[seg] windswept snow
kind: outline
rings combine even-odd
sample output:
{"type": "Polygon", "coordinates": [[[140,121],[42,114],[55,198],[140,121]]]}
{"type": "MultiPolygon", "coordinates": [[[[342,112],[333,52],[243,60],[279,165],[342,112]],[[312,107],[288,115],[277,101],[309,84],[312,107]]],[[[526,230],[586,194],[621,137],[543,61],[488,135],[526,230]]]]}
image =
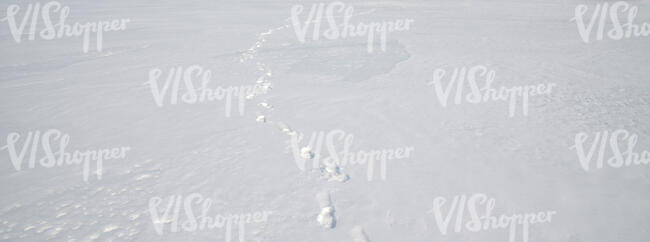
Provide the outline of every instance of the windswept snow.
{"type": "MultiPolygon", "coordinates": [[[[109,1],[59,0],[70,9],[67,24],[122,20],[102,36],[101,52],[93,31],[86,52],[83,36],[64,36],[48,40],[40,37],[44,23],[39,21],[31,40],[31,18],[22,18],[29,4],[50,2],[7,0],[0,4],[0,82],[0,241],[350,241],[358,242],[409,241],[491,242],[508,241],[513,233],[517,241],[598,242],[646,242],[650,235],[650,166],[642,163],[644,151],[650,151],[650,36],[632,36],[615,39],[615,31],[598,40],[598,30],[612,30],[612,20],[591,13],[606,6],[635,6],[635,23],[650,22],[650,1],[508,0],[312,1],[113,0],[109,1]],[[290,15],[302,5],[301,21],[306,21],[313,6],[335,6],[337,21],[342,24],[346,7],[353,6],[349,26],[374,26],[377,34],[370,54],[367,35],[345,37],[328,32],[327,17],[320,21],[320,33],[308,25],[303,43],[290,15]],[[472,74],[482,83],[492,75],[471,72],[474,66],[495,72],[492,86],[496,92],[478,91],[487,101],[472,98],[472,74]],[[486,220],[502,215],[517,221],[516,233],[497,224],[461,223],[472,220],[473,209],[486,220]],[[14,4],[20,5],[16,25],[26,20],[20,43],[15,41],[6,10],[14,4]],[[592,32],[582,31],[575,21],[576,9],[586,9],[584,21],[594,18],[592,32]],[[48,153],[63,147],[70,155],[50,164],[48,153]],[[391,21],[395,31],[387,32],[385,47],[381,42],[382,25],[391,21]],[[522,93],[542,85],[554,85],[529,98],[522,93]],[[119,159],[111,159],[114,147],[129,148],[119,159]],[[310,134],[323,132],[322,144],[310,143],[310,134]],[[499,96],[517,97],[515,109],[499,96]],[[345,151],[354,160],[356,165],[342,162],[345,151]],[[533,211],[553,211],[552,220],[533,211]],[[499,87],[508,87],[503,95],[497,93],[499,87]],[[44,135],[54,129],[62,135],[44,135]]],[[[629,17],[621,8],[619,19],[629,17]]]]}

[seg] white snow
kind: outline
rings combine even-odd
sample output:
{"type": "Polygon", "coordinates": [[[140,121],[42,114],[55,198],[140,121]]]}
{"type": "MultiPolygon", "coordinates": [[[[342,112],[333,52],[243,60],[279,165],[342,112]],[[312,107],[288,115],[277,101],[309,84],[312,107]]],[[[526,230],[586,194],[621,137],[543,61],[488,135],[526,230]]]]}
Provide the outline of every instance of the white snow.
{"type": "MultiPolygon", "coordinates": [[[[409,30],[390,32],[383,52],[378,37],[372,53],[368,53],[367,37],[312,40],[311,30],[304,44],[299,41],[290,20],[292,5],[304,5],[303,21],[313,4],[331,2],[305,1],[113,0],[109,1],[61,0],[71,10],[68,21],[84,23],[129,18],[126,29],[105,33],[101,52],[97,52],[93,35],[88,53],[84,53],[82,37],[29,40],[30,24],[26,24],[21,43],[14,42],[7,20],[0,21],[0,149],[6,146],[8,134],[57,129],[71,137],[66,150],[91,150],[100,147],[131,147],[124,159],[113,159],[102,162],[102,175],[84,181],[80,166],[39,166],[45,152],[41,143],[37,150],[25,149],[24,167],[33,155],[35,168],[15,170],[7,148],[0,151],[0,241],[214,241],[237,240],[239,235],[210,230],[157,234],[147,206],[150,198],[201,194],[213,201],[209,214],[273,211],[266,222],[249,224],[233,233],[245,233],[246,241],[416,241],[485,242],[508,241],[506,229],[456,233],[452,222],[447,236],[440,233],[433,215],[427,212],[434,198],[483,193],[500,201],[494,214],[550,210],[557,211],[551,222],[530,227],[530,241],[646,242],[650,235],[650,165],[614,167],[584,170],[574,148],[574,136],[623,129],[638,136],[633,152],[650,151],[650,36],[596,40],[595,33],[586,44],[572,19],[577,5],[588,4],[587,21],[597,2],[577,0],[465,0],[343,1],[354,8],[353,24],[413,19],[409,30]],[[338,129],[355,134],[351,151],[397,147],[414,147],[408,159],[389,160],[384,173],[369,181],[367,167],[327,165],[301,171],[288,144],[303,134],[338,129]],[[506,102],[455,103],[455,90],[450,94],[447,107],[442,107],[431,83],[436,69],[450,70],[481,65],[497,72],[493,87],[521,87],[554,82],[553,92],[528,99],[526,116],[519,107],[511,118],[506,102]],[[195,66],[211,71],[211,87],[258,86],[258,91],[233,98],[230,118],[223,101],[158,106],[147,83],[150,70],[195,66]],[[241,115],[238,104],[245,97],[245,107],[241,115]]],[[[635,23],[650,22],[650,0],[628,1],[639,8],[635,23]]],[[[12,3],[23,6],[17,16],[19,25],[28,4],[47,1],[0,1],[1,20],[12,3]]],[[[314,159],[317,155],[314,147],[299,146],[298,157],[314,159]]],[[[628,143],[619,142],[623,153],[628,143]]],[[[604,157],[612,157],[608,146],[604,157]]],[[[440,80],[446,88],[448,79],[440,80]]],[[[55,151],[60,143],[52,142],[55,151]]]]}

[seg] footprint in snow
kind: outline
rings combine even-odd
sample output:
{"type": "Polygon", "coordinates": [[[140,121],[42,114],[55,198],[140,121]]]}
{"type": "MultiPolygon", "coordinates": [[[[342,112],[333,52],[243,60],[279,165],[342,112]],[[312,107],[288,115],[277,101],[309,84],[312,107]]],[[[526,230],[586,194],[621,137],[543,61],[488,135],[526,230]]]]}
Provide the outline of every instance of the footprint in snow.
{"type": "Polygon", "coordinates": [[[315,195],[321,209],[320,213],[317,217],[317,221],[322,227],[330,229],[336,227],[335,211],[332,203],[330,197],[329,193],[325,192],[322,192],[315,195]]]}

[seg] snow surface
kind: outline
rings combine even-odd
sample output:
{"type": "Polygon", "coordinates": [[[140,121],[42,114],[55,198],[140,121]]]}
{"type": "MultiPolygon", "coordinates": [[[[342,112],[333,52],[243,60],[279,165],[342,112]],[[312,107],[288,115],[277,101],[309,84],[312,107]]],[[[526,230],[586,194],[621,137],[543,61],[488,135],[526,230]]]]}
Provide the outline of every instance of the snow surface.
{"type": "MultiPolygon", "coordinates": [[[[82,38],[14,42],[6,21],[0,23],[0,146],[5,146],[8,134],[55,129],[70,135],[70,151],[130,146],[126,158],[104,161],[101,181],[92,173],[87,183],[82,178],[82,168],[77,165],[15,170],[6,149],[0,152],[0,241],[238,241],[242,232],[246,241],[508,241],[508,229],[441,234],[431,210],[433,198],[480,193],[496,198],[496,215],[552,210],[557,212],[550,223],[531,225],[529,241],[594,242],[647,242],[650,238],[650,166],[646,165],[583,171],[572,147],[576,133],[623,129],[639,135],[637,150],[650,150],[650,37],[583,43],[572,19],[576,5],[597,2],[570,0],[463,0],[345,1],[359,12],[373,10],[354,19],[364,22],[414,18],[411,30],[389,33],[386,51],[367,52],[365,38],[299,42],[288,20],[293,4],[311,5],[311,1],[106,0],[102,1],[63,0],[71,8],[70,21],[82,22],[130,18],[127,30],[105,33],[103,51],[82,52],[82,38]],[[430,83],[434,69],[484,65],[496,70],[497,82],[506,86],[557,83],[553,94],[531,99],[529,115],[509,118],[505,102],[440,106],[430,83]],[[266,92],[247,96],[243,116],[234,104],[231,116],[226,118],[223,101],[157,106],[147,83],[151,69],[198,65],[212,71],[211,86],[263,85],[266,92]],[[187,197],[193,193],[211,199],[210,216],[271,211],[267,221],[235,225],[229,235],[225,227],[202,230],[156,233],[149,204],[152,197],[162,197],[161,212],[173,196],[187,197]],[[385,179],[379,178],[379,168],[369,182],[366,165],[312,167],[313,148],[303,149],[312,132],[339,130],[354,136],[353,151],[415,147],[411,158],[389,161],[385,179]],[[298,151],[306,154],[306,170],[298,169],[291,146],[291,138],[304,136],[298,151]]],[[[629,1],[640,9],[636,22],[650,22],[650,0],[629,1]]],[[[2,8],[34,1],[1,1],[2,8]]]]}

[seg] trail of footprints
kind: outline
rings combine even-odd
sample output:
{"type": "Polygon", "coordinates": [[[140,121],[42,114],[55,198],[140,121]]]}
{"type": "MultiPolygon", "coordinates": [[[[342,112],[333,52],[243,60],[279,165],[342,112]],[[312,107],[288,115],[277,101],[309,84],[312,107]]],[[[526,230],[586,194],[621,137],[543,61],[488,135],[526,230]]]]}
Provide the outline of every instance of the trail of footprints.
{"type": "MultiPolygon", "coordinates": [[[[264,91],[261,93],[253,93],[246,98],[251,99],[260,94],[265,94],[272,89],[272,84],[268,79],[273,76],[271,69],[265,64],[257,59],[257,55],[258,49],[262,47],[263,43],[267,41],[267,37],[276,32],[290,27],[289,23],[279,27],[273,28],[259,34],[256,43],[241,55],[240,62],[243,63],[250,61],[254,61],[256,67],[262,74],[257,79],[256,83],[262,86],[264,91]]],[[[320,167],[322,178],[331,181],[338,181],[343,182],[347,181],[349,177],[346,175],[341,173],[340,168],[336,164],[332,165],[324,165],[320,167]]],[[[256,122],[275,124],[282,132],[290,137],[294,137],[298,139],[298,143],[304,136],[295,131],[283,122],[273,122],[266,117],[269,115],[259,114],[256,118],[256,122]]],[[[308,146],[301,149],[301,157],[308,159],[313,159],[316,155],[311,151],[311,147],[308,146]]],[[[261,113],[265,113],[273,110],[274,107],[265,100],[256,105],[265,109],[261,113]]]]}
{"type": "MultiPolygon", "coordinates": [[[[274,33],[290,27],[288,23],[279,27],[271,28],[264,32],[258,34],[256,43],[240,56],[240,63],[253,62],[261,74],[255,82],[263,88],[263,93],[253,93],[245,98],[251,99],[260,94],[265,94],[272,89],[272,84],[269,79],[272,77],[273,73],[268,66],[257,58],[258,51],[268,39],[267,38],[274,33]]],[[[333,229],[336,225],[335,209],[332,201],[329,192],[323,191],[316,194],[316,199],[320,207],[320,211],[316,219],[319,225],[328,229],[333,229]]],[[[268,119],[268,112],[272,111],[274,108],[266,99],[257,104],[257,106],[263,108],[256,118],[256,122],[273,124],[289,137],[298,139],[298,143],[303,139],[304,135],[295,131],[290,126],[283,122],[278,121],[274,122],[268,119]]],[[[350,178],[347,174],[342,173],[340,167],[332,162],[322,162],[328,165],[320,165],[321,180],[345,182],[350,178]]],[[[371,242],[361,226],[355,226],[350,232],[353,241],[358,242],[371,242]]],[[[316,155],[309,146],[301,147],[300,154],[304,159],[314,159],[316,155]]]]}

